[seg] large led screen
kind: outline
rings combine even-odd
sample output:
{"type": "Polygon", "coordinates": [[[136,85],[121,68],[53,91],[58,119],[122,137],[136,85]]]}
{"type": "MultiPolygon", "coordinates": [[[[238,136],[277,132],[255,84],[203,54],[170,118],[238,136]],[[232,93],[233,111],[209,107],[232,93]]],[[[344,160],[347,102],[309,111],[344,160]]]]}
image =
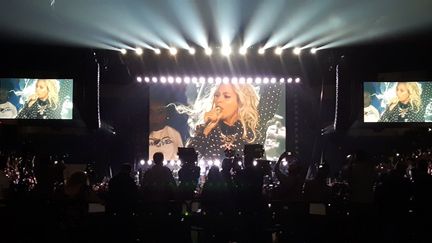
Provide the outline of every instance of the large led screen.
{"type": "Polygon", "coordinates": [[[225,82],[216,83],[200,82],[190,83],[188,84],[150,84],[149,145],[149,155],[150,159],[155,152],[162,152],[166,160],[177,159],[177,147],[193,147],[198,153],[200,159],[222,160],[225,156],[225,150],[234,150],[236,154],[243,155],[244,144],[264,144],[266,160],[276,160],[285,149],[286,132],[285,123],[285,85],[280,83],[255,84],[244,82],[229,83],[225,82]]]}
{"type": "Polygon", "coordinates": [[[55,120],[62,119],[69,120],[73,119],[73,79],[44,79],[22,78],[0,78],[0,119],[30,119],[55,120]]]}
{"type": "Polygon", "coordinates": [[[432,82],[422,81],[411,81],[409,82],[364,82],[364,88],[363,92],[364,96],[364,112],[363,121],[366,123],[375,123],[379,122],[386,123],[417,123],[432,122],[432,82]]]}

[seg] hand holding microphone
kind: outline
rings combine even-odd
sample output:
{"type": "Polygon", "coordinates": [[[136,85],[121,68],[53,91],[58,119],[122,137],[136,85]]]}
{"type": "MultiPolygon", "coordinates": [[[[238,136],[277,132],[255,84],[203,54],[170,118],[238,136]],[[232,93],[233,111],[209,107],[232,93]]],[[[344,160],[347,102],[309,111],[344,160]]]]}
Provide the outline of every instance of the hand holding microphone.
{"type": "Polygon", "coordinates": [[[36,101],[38,97],[38,95],[37,94],[34,94],[30,95],[28,100],[31,101],[36,101]]]}
{"type": "Polygon", "coordinates": [[[204,118],[204,119],[206,126],[210,123],[217,122],[219,121],[221,112],[221,108],[217,106],[208,112],[205,113],[204,118]]]}
{"type": "Polygon", "coordinates": [[[30,107],[36,102],[38,98],[37,94],[32,94],[34,95],[29,96],[28,102],[28,106],[30,107]]]}
{"type": "Polygon", "coordinates": [[[206,112],[204,116],[205,124],[204,133],[206,137],[214,128],[215,128],[219,121],[221,117],[221,108],[218,106],[215,107],[215,108],[208,112],[206,112]]]}

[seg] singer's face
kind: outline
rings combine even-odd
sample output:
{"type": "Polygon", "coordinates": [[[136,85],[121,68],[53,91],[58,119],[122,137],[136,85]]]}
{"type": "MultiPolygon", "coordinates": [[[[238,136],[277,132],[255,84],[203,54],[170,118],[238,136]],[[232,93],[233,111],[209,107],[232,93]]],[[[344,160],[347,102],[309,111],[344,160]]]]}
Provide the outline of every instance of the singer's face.
{"type": "Polygon", "coordinates": [[[230,84],[221,84],[217,90],[214,95],[214,100],[215,106],[220,108],[221,116],[221,120],[231,123],[236,121],[238,117],[238,97],[233,88],[230,84]]]}
{"type": "Polygon", "coordinates": [[[39,99],[44,100],[48,97],[48,89],[46,84],[45,81],[39,80],[36,85],[36,93],[39,99]]]}
{"type": "Polygon", "coordinates": [[[409,92],[406,85],[407,84],[401,83],[397,85],[397,91],[396,89],[398,99],[400,102],[405,104],[409,102],[409,92]]]}

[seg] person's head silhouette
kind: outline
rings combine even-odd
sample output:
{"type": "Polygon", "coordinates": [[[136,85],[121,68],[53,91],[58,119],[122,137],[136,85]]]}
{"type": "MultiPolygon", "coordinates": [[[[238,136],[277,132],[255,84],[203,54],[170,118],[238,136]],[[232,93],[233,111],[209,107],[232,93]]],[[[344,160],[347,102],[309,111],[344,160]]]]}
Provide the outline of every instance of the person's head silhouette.
{"type": "Polygon", "coordinates": [[[130,174],[132,170],[132,168],[130,164],[129,163],[125,163],[121,165],[120,173],[126,174],[130,174]]]}
{"type": "Polygon", "coordinates": [[[153,160],[156,165],[162,165],[164,158],[164,157],[163,153],[159,152],[155,153],[153,156],[153,160]]]}

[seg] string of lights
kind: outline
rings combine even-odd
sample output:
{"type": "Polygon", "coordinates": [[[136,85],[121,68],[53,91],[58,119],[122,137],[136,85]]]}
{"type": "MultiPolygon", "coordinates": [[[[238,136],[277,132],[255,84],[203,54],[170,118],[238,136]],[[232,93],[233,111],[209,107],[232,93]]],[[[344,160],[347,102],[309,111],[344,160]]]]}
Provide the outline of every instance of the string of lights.
{"type": "Polygon", "coordinates": [[[186,76],[182,77],[164,76],[157,77],[155,76],[151,77],[147,76],[137,76],[135,80],[139,83],[147,83],[178,84],[202,84],[206,83],[213,84],[223,84],[231,83],[246,84],[244,83],[253,84],[269,84],[280,83],[297,84],[301,83],[300,77],[290,77],[286,78],[282,77],[278,78],[274,77],[230,77],[192,77],[186,76]]]}

